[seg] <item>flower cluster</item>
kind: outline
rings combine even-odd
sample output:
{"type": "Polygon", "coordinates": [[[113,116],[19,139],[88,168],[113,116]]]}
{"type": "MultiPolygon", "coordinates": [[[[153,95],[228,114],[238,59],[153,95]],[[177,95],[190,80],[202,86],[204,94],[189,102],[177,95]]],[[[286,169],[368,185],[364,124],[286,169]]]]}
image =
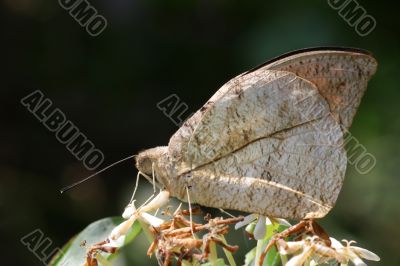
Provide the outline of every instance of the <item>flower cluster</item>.
{"type": "Polygon", "coordinates": [[[293,255],[290,260],[286,264],[286,266],[302,266],[306,261],[310,265],[317,265],[331,261],[336,261],[340,263],[340,265],[348,265],[350,260],[355,266],[364,266],[366,265],[362,259],[377,261],[381,260],[377,255],[365,249],[351,245],[355,241],[342,240],[347,245],[343,245],[334,238],[330,238],[331,246],[328,246],[325,241],[316,236],[310,236],[298,241],[282,241],[284,240],[277,241],[278,252],[283,255],[293,255]]]}
{"type": "Polygon", "coordinates": [[[293,226],[284,219],[267,217],[262,215],[252,214],[245,217],[234,217],[225,219],[221,217],[212,219],[209,215],[204,218],[206,223],[193,223],[191,214],[195,214],[195,209],[188,211],[180,210],[180,206],[174,213],[163,212],[172,218],[164,220],[148,213],[167,205],[169,198],[169,192],[161,191],[158,195],[141,206],[136,208],[133,200],[125,209],[123,216],[126,220],[114,228],[106,240],[96,244],[90,248],[87,254],[86,266],[96,266],[101,257],[99,252],[113,253],[123,245],[127,233],[135,221],[139,221],[144,231],[148,233],[151,244],[147,253],[150,256],[155,253],[160,265],[171,265],[173,258],[180,264],[184,262],[201,263],[208,261],[215,263],[216,255],[215,245],[221,245],[231,266],[235,264],[231,253],[237,250],[239,246],[232,246],[226,243],[224,236],[229,230],[228,224],[235,224],[236,229],[247,225],[246,229],[257,241],[256,254],[253,260],[257,266],[265,265],[264,259],[274,245],[284,266],[299,266],[303,265],[314,266],[332,262],[347,266],[350,262],[356,266],[365,266],[363,259],[377,261],[381,260],[377,255],[365,249],[352,245],[355,241],[342,240],[343,244],[330,236],[312,219],[303,220],[293,226]],[[280,232],[269,231],[281,228],[280,232]],[[186,217],[191,216],[189,221],[186,217]],[[261,247],[265,247],[264,252],[261,247]]]}
{"type": "Polygon", "coordinates": [[[206,223],[202,224],[190,222],[185,216],[189,216],[189,211],[183,210],[178,210],[172,215],[171,219],[166,221],[158,227],[152,227],[151,230],[154,239],[148,250],[147,255],[151,256],[154,252],[161,265],[171,265],[173,257],[177,260],[177,265],[182,265],[185,260],[186,266],[189,262],[191,266],[210,261],[214,266],[217,259],[215,247],[217,245],[222,247],[228,260],[233,260],[231,253],[235,252],[240,247],[227,244],[224,235],[229,232],[228,224],[234,224],[242,220],[244,217],[227,218],[217,217],[212,219],[210,214],[204,217],[206,223]]]}
{"type": "MultiPolygon", "coordinates": [[[[333,262],[338,263],[342,266],[346,266],[351,262],[356,266],[366,266],[363,259],[375,261],[381,260],[377,255],[372,252],[357,246],[352,246],[355,241],[341,240],[345,245],[333,238],[328,236],[319,225],[312,220],[305,220],[293,226],[284,219],[270,218],[260,215],[252,214],[247,216],[240,222],[236,224],[235,228],[237,229],[246,225],[255,225],[253,226],[248,226],[249,233],[253,235],[255,239],[260,241],[265,240],[266,230],[270,225],[277,224],[283,225],[288,228],[267,240],[269,246],[275,245],[280,255],[285,257],[290,256],[290,259],[283,265],[288,266],[296,266],[307,265],[314,266],[326,263],[333,262]],[[284,241],[294,233],[297,234],[297,240],[293,241],[284,241]]],[[[262,265],[265,254],[268,250],[268,247],[263,255],[261,255],[258,264],[262,265]]]]}
{"type": "Polygon", "coordinates": [[[204,224],[194,223],[191,218],[188,221],[187,217],[197,213],[195,208],[190,211],[178,209],[172,214],[168,210],[162,213],[172,217],[170,219],[164,220],[148,213],[166,205],[169,197],[169,193],[165,191],[161,191],[154,199],[138,208],[135,207],[134,201],[127,206],[122,216],[127,219],[114,228],[106,240],[96,244],[89,248],[87,255],[87,260],[85,266],[97,266],[102,256],[99,256],[99,252],[115,253],[117,249],[124,245],[126,235],[134,223],[137,219],[141,224],[142,230],[146,232],[151,244],[146,255],[150,256],[155,253],[160,265],[170,265],[174,257],[180,265],[184,261],[194,263],[212,261],[217,259],[215,245],[221,246],[226,254],[228,261],[233,261],[232,253],[240,247],[229,245],[223,236],[229,232],[228,225],[237,223],[242,221],[243,217],[238,217],[226,218],[218,217],[212,219],[210,215],[206,215],[204,224]]]}

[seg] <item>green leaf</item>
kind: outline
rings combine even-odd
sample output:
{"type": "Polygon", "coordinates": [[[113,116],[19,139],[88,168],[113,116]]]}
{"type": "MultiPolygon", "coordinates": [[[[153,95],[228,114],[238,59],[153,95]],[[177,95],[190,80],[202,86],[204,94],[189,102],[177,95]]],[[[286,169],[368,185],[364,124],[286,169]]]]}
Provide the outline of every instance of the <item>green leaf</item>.
{"type": "MultiPolygon", "coordinates": [[[[53,258],[49,264],[51,266],[71,266],[82,265],[86,262],[86,257],[87,247],[89,247],[96,243],[106,240],[109,235],[114,228],[122,222],[125,221],[120,217],[111,217],[109,218],[105,218],[92,223],[76,236],[67,243],[53,258]],[[84,248],[81,244],[85,241],[87,242],[84,248]]],[[[134,240],[141,230],[139,223],[135,222],[125,238],[124,245],[125,245],[134,240]]],[[[108,260],[111,254],[105,253],[101,256],[108,260]]]]}
{"type": "Polygon", "coordinates": [[[124,242],[124,246],[130,243],[131,242],[138,236],[142,229],[141,225],[140,225],[137,220],[132,226],[130,230],[127,234],[124,242]]]}
{"type": "Polygon", "coordinates": [[[70,247],[74,241],[74,240],[76,237],[77,236],[73,236],[62,248],[62,249],[57,252],[53,257],[49,263],[49,266],[56,265],[60,265],[59,262],[63,256],[67,251],[70,247]]]}

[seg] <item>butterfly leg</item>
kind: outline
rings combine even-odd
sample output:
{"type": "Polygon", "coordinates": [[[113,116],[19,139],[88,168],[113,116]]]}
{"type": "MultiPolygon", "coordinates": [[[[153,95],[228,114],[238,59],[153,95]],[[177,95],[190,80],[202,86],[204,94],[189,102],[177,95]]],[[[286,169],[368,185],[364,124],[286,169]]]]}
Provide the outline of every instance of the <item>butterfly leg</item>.
{"type": "Polygon", "coordinates": [[[189,207],[189,212],[190,224],[191,232],[194,239],[195,237],[193,227],[193,218],[191,204],[189,189],[189,186],[186,186],[186,190],[188,203],[189,207]]]}

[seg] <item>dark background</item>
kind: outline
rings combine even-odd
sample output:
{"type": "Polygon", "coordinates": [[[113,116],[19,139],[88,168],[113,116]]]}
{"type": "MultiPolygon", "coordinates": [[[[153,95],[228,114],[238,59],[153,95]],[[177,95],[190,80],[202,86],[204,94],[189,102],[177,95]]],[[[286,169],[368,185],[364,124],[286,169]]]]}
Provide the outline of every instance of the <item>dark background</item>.
{"type": "MultiPolygon", "coordinates": [[[[166,144],[177,128],[156,106],[157,102],[175,92],[189,107],[189,113],[198,109],[227,80],[266,60],[291,50],[313,46],[335,45],[359,47],[372,51],[379,62],[378,71],[370,83],[350,132],[377,158],[377,166],[368,175],[361,175],[349,164],[346,180],[336,206],[320,223],[337,239],[355,239],[362,246],[375,252],[382,257],[381,265],[400,265],[400,229],[399,225],[400,183],[398,165],[400,165],[399,71],[399,16],[396,1],[358,1],[377,20],[377,28],[370,34],[362,38],[325,1],[158,1],[114,0],[89,2],[108,20],[108,27],[99,37],[92,37],[55,1],[35,0],[2,0],[0,6],[1,49],[2,57],[0,111],[1,122],[0,139],[0,265],[42,265],[40,261],[20,243],[20,238],[37,228],[53,241],[52,247],[59,247],[88,224],[103,217],[120,215],[132,192],[136,174],[132,160],[120,165],[65,195],[60,195],[58,189],[91,173],[20,103],[20,99],[38,88],[105,154],[105,165],[149,147],[166,144]]],[[[147,241],[135,241],[134,246],[127,249],[127,259],[133,265],[150,264],[145,255],[147,241]]],[[[238,258],[255,243],[248,243],[241,231],[232,242],[242,245],[238,258]]],[[[142,182],[140,197],[149,196],[148,186],[142,182]]]]}

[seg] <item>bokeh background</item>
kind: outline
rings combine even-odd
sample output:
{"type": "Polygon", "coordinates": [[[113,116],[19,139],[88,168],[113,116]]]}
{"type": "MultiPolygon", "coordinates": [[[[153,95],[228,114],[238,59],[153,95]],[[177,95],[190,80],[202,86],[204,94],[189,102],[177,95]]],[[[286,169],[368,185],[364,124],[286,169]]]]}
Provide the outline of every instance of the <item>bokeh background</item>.
{"type": "MultiPolygon", "coordinates": [[[[178,127],[156,107],[157,102],[174,93],[189,106],[188,114],[197,110],[228,79],[271,58],[291,50],[313,46],[335,45],[359,47],[372,51],[379,62],[378,71],[370,83],[350,131],[377,159],[376,167],[368,175],[361,175],[349,164],[345,183],[336,206],[320,223],[336,238],[356,239],[361,246],[380,254],[382,261],[370,265],[400,265],[400,186],[399,171],[400,161],[399,70],[400,24],[396,1],[358,1],[377,22],[376,30],[363,38],[324,1],[210,1],[148,1],[128,0],[88,1],[109,21],[106,29],[99,37],[91,37],[56,1],[34,0],[2,0],[0,6],[1,51],[0,112],[1,121],[0,140],[0,265],[43,265],[40,261],[20,243],[21,237],[38,228],[53,241],[52,247],[60,247],[71,237],[90,223],[104,217],[120,215],[131,194],[135,181],[136,171],[132,161],[119,165],[67,194],[60,195],[59,189],[91,173],[30,113],[20,103],[20,98],[39,88],[105,155],[105,165],[149,147],[166,144],[178,127]]],[[[125,250],[127,265],[149,265],[156,262],[144,256],[148,244],[142,238],[125,250]]],[[[238,232],[231,237],[231,242],[241,244],[238,259],[255,243],[247,240],[243,232],[238,232]]],[[[147,197],[150,192],[148,185],[141,181],[140,197],[147,197]]]]}

